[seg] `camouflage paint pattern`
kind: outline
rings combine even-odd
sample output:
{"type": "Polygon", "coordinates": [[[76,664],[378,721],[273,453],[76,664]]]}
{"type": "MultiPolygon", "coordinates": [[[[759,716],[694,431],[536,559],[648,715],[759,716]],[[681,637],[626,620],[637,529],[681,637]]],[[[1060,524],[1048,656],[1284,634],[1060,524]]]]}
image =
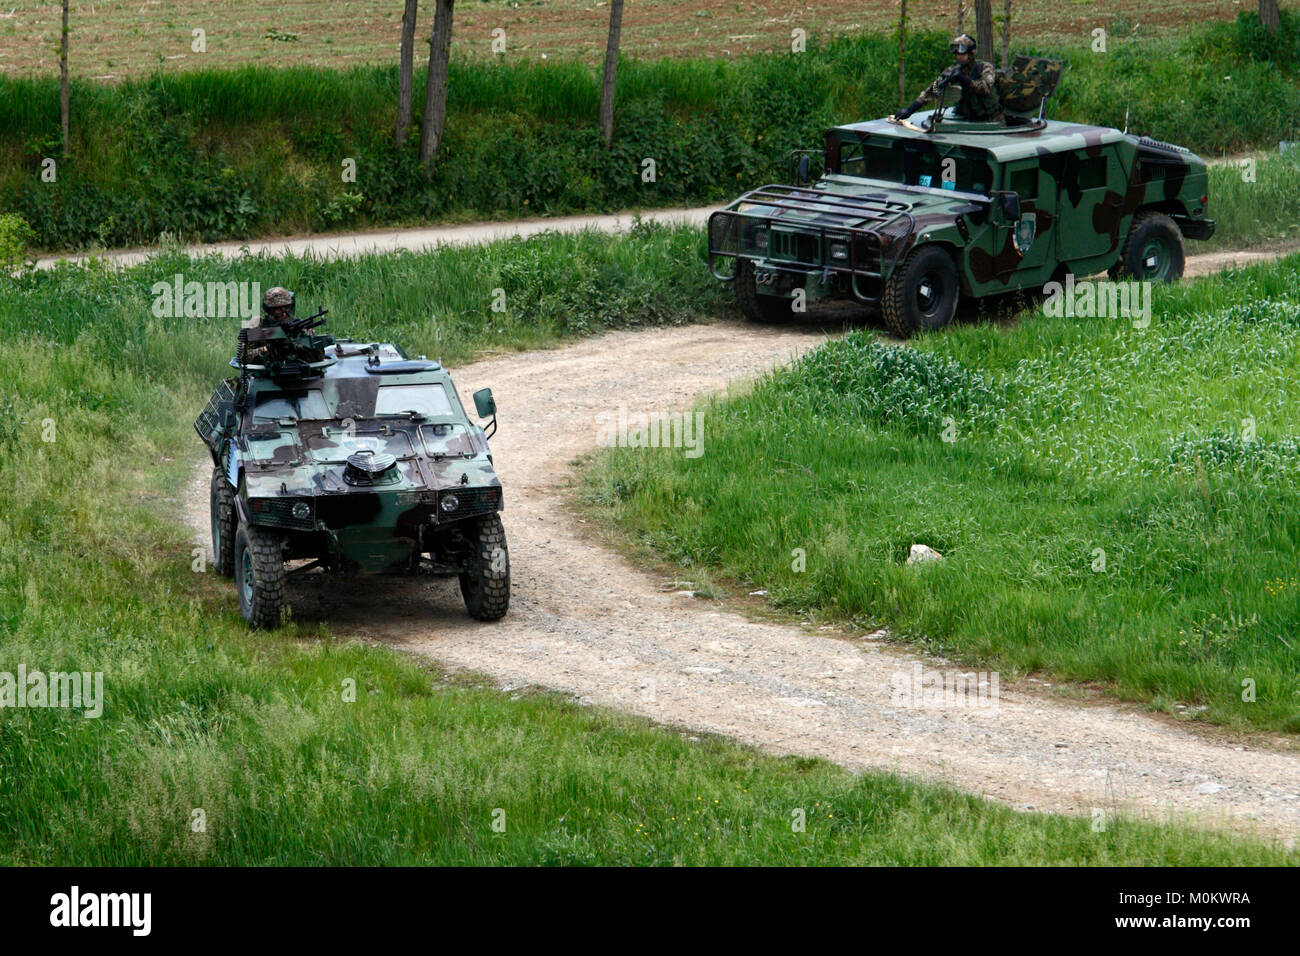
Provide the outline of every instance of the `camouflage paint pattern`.
{"type": "Polygon", "coordinates": [[[773,269],[793,277],[784,287],[758,290],[791,296],[791,287],[804,288],[807,299],[850,296],[847,280],[856,270],[860,284],[880,286],[906,251],[928,242],[945,247],[956,260],[963,295],[979,296],[1041,286],[1059,270],[1087,274],[1107,269],[1119,259],[1133,216],[1140,210],[1158,210],[1170,215],[1189,238],[1207,238],[1214,228],[1202,199],[1209,193],[1205,161],[1186,150],[1103,127],[1048,120],[1008,126],[959,120],[948,110],[936,133],[917,132],[883,119],[832,128],[825,135],[825,173],[803,192],[840,195],[833,218],[807,210],[794,200],[777,207],[753,205],[755,194],[772,195],[773,186],[745,194],[710,220],[710,255],[753,258],[756,268],[773,269]],[[920,177],[893,182],[844,172],[844,158],[857,146],[892,151],[905,172],[928,162],[933,169],[950,157],[963,172],[966,183],[921,185],[920,177]],[[854,270],[832,259],[823,247],[810,262],[806,250],[824,243],[829,217],[839,229],[882,233],[879,207],[886,201],[898,210],[883,244],[895,252],[854,270]],[[1035,181],[1036,189],[1021,196],[1022,211],[1036,218],[1036,237],[1023,253],[1014,242],[1014,224],[1001,222],[991,194],[1012,189],[1012,177],[1016,172],[1035,181]],[[759,223],[778,233],[805,231],[810,238],[797,262],[747,247],[744,239],[759,223]],[[853,215],[852,196],[862,201],[861,214],[853,215]],[[900,223],[908,223],[904,236],[896,234],[900,223]]]}
{"type": "Polygon", "coordinates": [[[238,485],[239,506],[250,523],[280,528],[288,537],[295,557],[314,557],[325,551],[370,572],[400,569],[427,547],[428,541],[458,521],[503,509],[502,492],[482,429],[469,421],[449,374],[435,362],[411,362],[393,345],[378,345],[371,351],[343,342],[325,350],[332,363],[313,379],[287,379],[255,374],[228,381],[224,395],[234,391],[237,422],[233,431],[212,426],[211,415],[195,423],[215,462],[238,485]],[[415,385],[442,389],[446,409],[413,420],[405,414],[375,414],[381,388],[415,385]],[[364,449],[395,456],[396,465],[373,480],[348,467],[347,456],[364,449]],[[257,414],[259,403],[285,396],[294,397],[303,416],[272,417],[257,414]],[[450,511],[440,507],[447,495],[456,496],[458,507],[450,511]],[[380,367],[411,370],[379,374],[370,363],[377,358],[380,367]],[[305,502],[309,513],[304,517],[293,516],[293,506],[305,502]]]}

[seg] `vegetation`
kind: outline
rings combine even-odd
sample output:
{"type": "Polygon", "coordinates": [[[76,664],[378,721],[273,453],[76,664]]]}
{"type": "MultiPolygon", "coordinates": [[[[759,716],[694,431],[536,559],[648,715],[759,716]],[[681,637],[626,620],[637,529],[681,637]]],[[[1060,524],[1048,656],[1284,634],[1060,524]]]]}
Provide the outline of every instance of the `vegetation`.
{"type": "Polygon", "coordinates": [[[1005,678],[1034,671],[1106,688],[1126,699],[1239,727],[1300,732],[1300,662],[1293,625],[1300,617],[1300,460],[1295,423],[1300,415],[1300,258],[1154,289],[1150,327],[1113,317],[1050,317],[1041,310],[1011,328],[971,323],[920,338],[910,350],[881,344],[871,332],[853,332],[765,378],[749,395],[706,404],[704,454],[692,460],[670,450],[620,449],[601,454],[586,478],[587,500],[663,560],[768,593],[771,604],[802,617],[844,619],[866,628],[881,626],[929,651],[1000,669],[1005,678]],[[923,542],[947,556],[938,565],[906,566],[910,545],[923,542]],[[797,547],[806,551],[806,572],[791,557],[797,547]]]}
{"type": "MultiPolygon", "coordinates": [[[[598,126],[600,75],[580,62],[454,60],[451,65],[447,124],[435,173],[427,179],[412,144],[400,149],[393,141],[398,82],[397,66],[333,70],[299,67],[193,71],[108,85],[75,81],[72,159],[59,162],[54,183],[42,179],[42,160],[60,152],[57,79],[0,79],[0,211],[18,212],[36,229],[36,244],[48,250],[152,243],[162,234],[207,240],[388,224],[602,211],[727,200],[742,188],[785,178],[788,151],[818,144],[822,130],[834,123],[887,114],[896,107],[896,44],[885,34],[835,38],[802,54],[768,54],[732,59],[631,60],[619,65],[614,148],[606,150],[598,126]]],[[[1082,45],[1041,44],[1025,51],[1065,57],[1070,67],[1051,112],[1055,117],[1122,126],[1128,109],[1130,128],[1213,154],[1297,139],[1295,118],[1300,112],[1294,18],[1285,12],[1282,39],[1251,33],[1249,18],[1199,27],[1189,36],[1140,39],[1114,32],[1104,55],[1082,45]]],[[[938,72],[948,59],[945,33],[923,33],[908,39],[908,76],[921,79],[938,72]]],[[[415,100],[424,98],[423,81],[416,78],[415,100]]]]}

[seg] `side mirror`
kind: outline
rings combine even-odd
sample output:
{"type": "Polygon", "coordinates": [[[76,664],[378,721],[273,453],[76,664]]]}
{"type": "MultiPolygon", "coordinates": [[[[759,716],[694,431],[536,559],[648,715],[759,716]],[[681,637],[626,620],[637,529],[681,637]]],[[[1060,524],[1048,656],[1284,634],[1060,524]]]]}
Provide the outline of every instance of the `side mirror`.
{"type": "Polygon", "coordinates": [[[484,388],[474,393],[473,397],[479,418],[492,418],[489,428],[485,433],[485,438],[490,438],[496,433],[497,425],[495,417],[496,413],[496,405],[490,388],[484,388]]]}
{"type": "Polygon", "coordinates": [[[1011,192],[1004,192],[999,194],[1001,212],[1004,222],[1013,223],[1019,221],[1022,217],[1019,193],[1011,192]]]}
{"type": "Polygon", "coordinates": [[[484,388],[474,393],[473,397],[477,412],[480,418],[487,418],[494,417],[496,413],[496,405],[490,388],[484,388]]]}
{"type": "Polygon", "coordinates": [[[219,424],[222,430],[227,431],[233,431],[237,424],[237,418],[231,402],[222,402],[219,406],[219,424]]]}
{"type": "Polygon", "coordinates": [[[800,156],[797,167],[798,179],[798,184],[804,184],[808,182],[810,178],[810,156],[806,153],[800,156]]]}

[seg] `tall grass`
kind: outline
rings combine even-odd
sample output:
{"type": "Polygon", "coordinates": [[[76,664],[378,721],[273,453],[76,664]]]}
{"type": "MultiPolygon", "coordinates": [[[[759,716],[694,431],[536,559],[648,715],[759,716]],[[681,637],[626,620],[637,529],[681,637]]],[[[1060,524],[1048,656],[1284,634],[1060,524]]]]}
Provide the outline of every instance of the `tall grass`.
{"type": "Polygon", "coordinates": [[[0,863],[84,865],[233,864],[1295,864],[1296,854],[1274,846],[1120,819],[1095,834],[1089,820],[1017,813],[947,789],[910,784],[884,774],[849,774],[819,761],[772,758],[716,740],[700,741],[543,694],[499,692],[394,651],[350,641],[301,622],[271,634],[246,630],[227,583],[192,569],[191,541],[178,522],[176,498],[200,449],[188,424],[225,368],[232,323],[152,318],[148,288],[179,270],[189,279],[282,281],[298,290],[304,304],[331,306],[334,327],[368,337],[382,334],[453,362],[483,351],[542,344],[608,327],[687,320],[721,304],[700,268],[697,232],[650,229],[633,238],[553,235],[483,247],[325,263],[307,259],[190,262],[172,253],[123,272],[67,266],[0,285],[0,362],[13,373],[0,388],[0,669],[103,671],[107,702],[99,720],[62,710],[0,710],[0,863]],[[505,288],[508,314],[490,312],[491,288],[505,288]],[[794,809],[806,812],[806,831],[792,832],[794,809]],[[345,680],[355,682],[356,701],[344,701],[345,680]]]}
{"type": "Polygon", "coordinates": [[[698,459],[636,448],[604,453],[586,479],[589,501],[663,558],[768,591],[771,602],[793,613],[882,626],[933,651],[1020,674],[1040,670],[1060,678],[1104,685],[1123,697],[1172,713],[1202,707],[1205,719],[1242,727],[1300,732],[1300,657],[1295,640],[1300,611],[1300,457],[1296,453],[1300,415],[1300,258],[1157,289],[1149,329],[1119,319],[1027,317],[1013,329],[971,324],[920,339],[912,352],[882,345],[858,331],[771,375],[748,396],[706,406],[706,452],[698,459]],[[947,555],[941,564],[919,568],[904,564],[913,543],[924,543],[947,555]],[[795,547],[806,550],[806,572],[790,559],[795,547]]]}
{"type": "MultiPolygon", "coordinates": [[[[428,179],[407,150],[392,144],[397,82],[395,68],[368,66],[339,71],[302,67],[196,71],[129,81],[117,86],[74,83],[74,158],[62,164],[56,184],[40,181],[40,161],[59,152],[57,81],[0,78],[0,210],[23,213],[46,249],[153,242],[163,232],[208,240],[381,224],[595,211],[729,200],[739,189],[785,176],[788,151],[817,145],[826,126],[890,113],[896,106],[895,41],[883,34],[836,38],[805,53],[718,59],[630,61],[620,67],[616,145],[606,151],[595,127],[599,76],[578,62],[461,60],[451,65],[447,134],[437,171],[428,179]],[[342,160],[356,160],[356,183],[342,180],[342,160]],[[646,157],[658,164],[655,183],[640,177],[646,157]]],[[[1084,45],[1034,48],[1021,51],[1065,58],[1069,68],[1050,115],[1066,119],[1122,126],[1128,109],[1130,128],[1213,154],[1295,139],[1300,93],[1294,68],[1293,17],[1279,41],[1255,36],[1248,21],[1197,27],[1184,38],[1139,39],[1113,36],[1104,55],[1084,45]]],[[[915,90],[946,64],[946,37],[929,32],[909,39],[908,75],[915,90]]],[[[423,79],[416,77],[416,103],[423,98],[423,79]]]]}

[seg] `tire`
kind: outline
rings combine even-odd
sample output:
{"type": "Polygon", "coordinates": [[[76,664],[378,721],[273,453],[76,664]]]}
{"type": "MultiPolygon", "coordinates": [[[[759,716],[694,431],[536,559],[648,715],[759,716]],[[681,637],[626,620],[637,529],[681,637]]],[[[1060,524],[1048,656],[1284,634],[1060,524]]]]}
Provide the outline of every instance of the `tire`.
{"type": "Polygon", "coordinates": [[[1170,282],[1182,277],[1185,266],[1185,255],[1181,232],[1171,218],[1161,212],[1145,211],[1135,215],[1125,242],[1120,261],[1108,271],[1112,278],[1123,278],[1170,282]]]}
{"type": "Polygon", "coordinates": [[[459,581],[466,608],[471,617],[483,621],[494,621],[504,616],[508,610],[510,595],[510,574],[509,557],[504,529],[499,515],[493,514],[476,520],[467,535],[474,549],[470,571],[460,574],[459,581]]]}
{"type": "Polygon", "coordinates": [[[235,517],[234,488],[230,485],[221,469],[214,468],[211,481],[210,498],[210,511],[212,542],[215,569],[219,575],[228,579],[234,577],[234,558],[233,541],[236,523],[235,517]]]}
{"type": "Polygon", "coordinates": [[[241,613],[253,628],[270,629],[277,627],[282,621],[284,603],[285,577],[282,542],[279,536],[259,527],[240,524],[234,537],[234,566],[241,613]]]}
{"type": "Polygon", "coordinates": [[[737,305],[748,320],[760,323],[774,323],[791,320],[792,315],[791,300],[779,297],[765,295],[758,293],[753,260],[737,259],[734,283],[737,305]]]}
{"type": "Polygon", "coordinates": [[[895,268],[886,282],[881,296],[882,314],[887,325],[897,337],[905,339],[922,330],[935,330],[948,324],[954,316],[959,296],[957,268],[952,258],[943,248],[928,244],[912,250],[895,268]]]}

